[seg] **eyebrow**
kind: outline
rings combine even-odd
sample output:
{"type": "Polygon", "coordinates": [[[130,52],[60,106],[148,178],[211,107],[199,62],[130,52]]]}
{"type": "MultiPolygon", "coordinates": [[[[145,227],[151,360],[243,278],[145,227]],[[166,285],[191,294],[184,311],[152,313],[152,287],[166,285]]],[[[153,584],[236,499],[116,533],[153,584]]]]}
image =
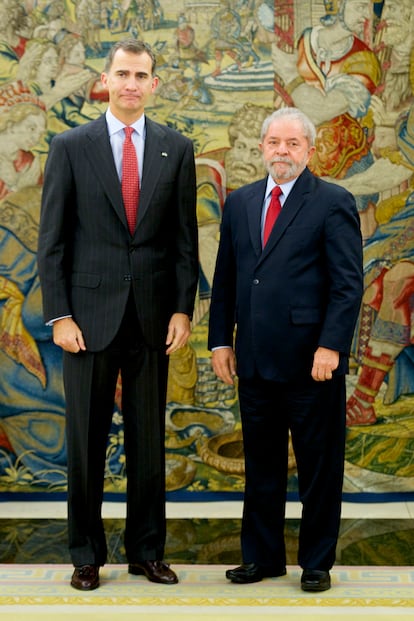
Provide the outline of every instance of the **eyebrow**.
{"type": "Polygon", "coordinates": [[[132,71],[128,69],[119,68],[115,70],[115,73],[126,73],[128,74],[133,73],[136,75],[148,77],[151,75],[148,72],[144,71],[132,71]]]}

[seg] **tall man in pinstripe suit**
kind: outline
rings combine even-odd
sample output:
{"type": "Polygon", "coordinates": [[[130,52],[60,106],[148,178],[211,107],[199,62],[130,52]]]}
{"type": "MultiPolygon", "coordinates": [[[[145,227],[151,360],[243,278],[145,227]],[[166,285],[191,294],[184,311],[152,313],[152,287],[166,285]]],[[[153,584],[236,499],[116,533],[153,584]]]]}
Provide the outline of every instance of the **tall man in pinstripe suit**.
{"type": "Polygon", "coordinates": [[[57,136],[52,141],[45,171],[38,256],[45,320],[53,324],[53,339],[64,351],[63,370],[67,412],[68,496],[69,548],[75,568],[71,583],[74,588],[89,590],[99,587],[99,568],[106,562],[107,550],[101,512],[106,445],[113,411],[115,391],[119,370],[122,378],[122,411],[124,423],[127,482],[127,507],[125,546],[130,573],[146,575],[149,580],[165,584],[176,584],[177,576],[163,560],[165,537],[165,488],[164,425],[168,357],[188,341],[198,276],[198,265],[194,155],[191,141],[175,131],[152,121],[144,115],[144,107],[157,85],[154,54],[147,44],[130,39],[115,44],[109,53],[101,80],[109,93],[109,109],[101,118],[57,136]],[[132,138],[138,158],[140,192],[135,230],[129,231],[121,190],[122,155],[125,125],[134,129],[132,138]]]}

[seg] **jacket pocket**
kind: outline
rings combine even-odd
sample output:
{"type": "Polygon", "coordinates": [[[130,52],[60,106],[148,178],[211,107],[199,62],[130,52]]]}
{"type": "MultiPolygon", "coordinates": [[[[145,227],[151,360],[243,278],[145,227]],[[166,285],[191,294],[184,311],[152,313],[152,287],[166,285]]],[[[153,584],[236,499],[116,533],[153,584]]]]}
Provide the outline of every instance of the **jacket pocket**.
{"type": "Polygon", "coordinates": [[[73,273],[71,280],[72,286],[76,286],[88,288],[96,288],[100,285],[101,281],[101,277],[96,274],[82,273],[73,273]]]}
{"type": "Polygon", "coordinates": [[[297,325],[302,324],[316,324],[321,322],[322,318],[322,313],[321,309],[317,308],[304,308],[297,307],[290,309],[290,316],[292,323],[297,325]]]}

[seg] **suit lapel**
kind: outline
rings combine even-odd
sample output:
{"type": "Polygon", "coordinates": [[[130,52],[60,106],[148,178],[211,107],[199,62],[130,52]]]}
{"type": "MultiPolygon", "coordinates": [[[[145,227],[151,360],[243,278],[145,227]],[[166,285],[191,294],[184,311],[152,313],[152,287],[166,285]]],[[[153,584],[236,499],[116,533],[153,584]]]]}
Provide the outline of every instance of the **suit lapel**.
{"type": "Polygon", "coordinates": [[[265,179],[249,187],[247,191],[246,197],[247,215],[249,231],[252,245],[257,256],[259,257],[262,253],[261,236],[261,213],[266,191],[267,177],[265,179]]]}
{"type": "Polygon", "coordinates": [[[139,229],[139,225],[146,213],[150,204],[153,193],[158,184],[163,162],[170,156],[165,138],[165,133],[161,127],[146,117],[146,132],[144,158],[143,170],[141,182],[139,206],[138,211],[137,230],[139,229]]]}
{"type": "MultiPolygon", "coordinates": [[[[86,155],[91,163],[96,175],[115,210],[127,229],[128,227],[123,203],[121,186],[116,169],[107,129],[106,119],[104,115],[88,126],[88,133],[89,141],[85,148],[86,155]]],[[[137,224],[135,235],[139,230],[139,224],[147,212],[154,191],[157,186],[162,169],[162,164],[169,155],[165,132],[159,125],[146,118],[146,134],[143,170],[141,182],[137,224]]]]}
{"type": "Polygon", "coordinates": [[[262,253],[261,258],[265,258],[277,245],[287,228],[302,208],[306,202],[306,198],[310,191],[310,185],[312,182],[312,176],[307,167],[298,178],[284,204],[280,214],[269,237],[268,241],[262,253]]]}
{"type": "Polygon", "coordinates": [[[88,126],[87,129],[89,140],[85,147],[85,154],[95,172],[97,179],[100,181],[109,200],[113,206],[118,216],[122,221],[127,229],[128,227],[122,197],[121,186],[114,162],[112,150],[107,129],[106,119],[104,115],[88,126]]]}

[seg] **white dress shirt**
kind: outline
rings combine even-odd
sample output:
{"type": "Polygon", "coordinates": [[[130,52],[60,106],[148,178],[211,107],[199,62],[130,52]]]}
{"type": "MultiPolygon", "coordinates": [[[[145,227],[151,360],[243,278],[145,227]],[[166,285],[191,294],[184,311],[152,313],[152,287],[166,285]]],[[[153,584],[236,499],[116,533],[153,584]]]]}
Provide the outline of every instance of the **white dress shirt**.
{"type": "MultiPolygon", "coordinates": [[[[106,118],[109,136],[115,163],[119,179],[121,180],[122,174],[122,159],[123,145],[125,138],[125,131],[124,133],[125,124],[116,118],[108,108],[106,112],[106,118]]],[[[142,179],[145,139],[145,116],[144,114],[130,126],[135,130],[132,134],[132,141],[135,147],[137,155],[139,171],[139,178],[142,179]]]]}
{"type": "MultiPolygon", "coordinates": [[[[261,230],[262,246],[263,244],[263,239],[264,225],[268,208],[269,208],[272,190],[277,185],[271,176],[269,174],[267,181],[264,203],[263,204],[261,219],[261,230]]],[[[279,198],[282,208],[296,180],[296,177],[294,180],[279,185],[282,193],[279,198]]]]}

